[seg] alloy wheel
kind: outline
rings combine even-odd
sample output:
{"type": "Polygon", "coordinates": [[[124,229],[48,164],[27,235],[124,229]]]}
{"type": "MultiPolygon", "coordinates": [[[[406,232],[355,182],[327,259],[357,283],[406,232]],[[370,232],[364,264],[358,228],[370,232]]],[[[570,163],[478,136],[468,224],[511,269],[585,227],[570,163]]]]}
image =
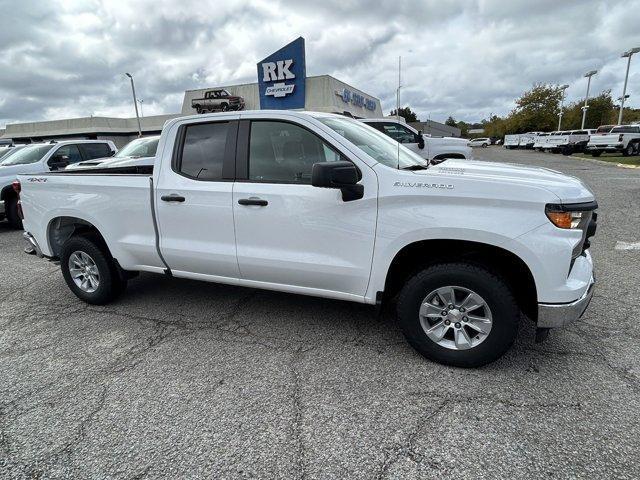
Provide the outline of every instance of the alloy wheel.
{"type": "Polygon", "coordinates": [[[456,286],[445,286],[432,291],[423,299],[419,313],[420,324],[428,338],[442,347],[455,350],[465,350],[473,348],[482,343],[488,336],[492,328],[493,322],[491,311],[486,301],[477,293],[464,287],[456,286]]]}

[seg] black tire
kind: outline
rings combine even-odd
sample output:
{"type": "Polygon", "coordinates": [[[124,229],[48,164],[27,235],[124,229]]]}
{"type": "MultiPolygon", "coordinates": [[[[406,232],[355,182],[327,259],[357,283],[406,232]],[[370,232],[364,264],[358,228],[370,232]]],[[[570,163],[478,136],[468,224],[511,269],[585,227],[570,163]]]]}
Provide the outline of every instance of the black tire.
{"type": "Polygon", "coordinates": [[[222,103],[221,106],[221,111],[225,112],[229,110],[229,105],[226,103],[222,103]]]}
{"type": "Polygon", "coordinates": [[[600,157],[602,153],[601,151],[592,151],[591,154],[592,157],[600,157]]]}
{"type": "Polygon", "coordinates": [[[482,145],[483,148],[487,148],[488,146],[488,144],[484,143],[482,145]]]}
{"type": "Polygon", "coordinates": [[[9,223],[12,228],[17,229],[22,229],[23,227],[22,220],[18,213],[18,198],[14,196],[9,196],[5,201],[5,206],[6,216],[9,223]]]}
{"type": "Polygon", "coordinates": [[[71,291],[80,299],[90,304],[101,305],[111,302],[126,289],[126,280],[121,276],[116,264],[109,253],[106,247],[99,239],[93,236],[83,236],[77,235],[67,240],[63,246],[60,257],[62,274],[71,291]],[[99,283],[97,289],[92,292],[84,291],[76,284],[71,275],[69,267],[69,258],[76,252],[81,252],[89,256],[94,262],[99,274],[99,283]]]}
{"type": "Polygon", "coordinates": [[[635,150],[634,145],[631,143],[629,143],[626,148],[622,151],[622,155],[626,157],[628,156],[632,156],[634,154],[635,150]]]}
{"type": "Polygon", "coordinates": [[[477,367],[493,362],[502,356],[511,346],[516,338],[521,312],[510,289],[502,278],[479,266],[465,263],[444,263],[427,267],[408,281],[400,293],[397,305],[397,312],[400,326],[408,342],[421,354],[431,360],[448,365],[469,368],[477,367]],[[493,318],[491,330],[483,341],[477,345],[466,350],[457,350],[444,347],[429,338],[422,327],[419,316],[419,311],[423,301],[430,292],[445,286],[456,286],[471,290],[481,296],[489,307],[493,318]]]}
{"type": "Polygon", "coordinates": [[[203,112],[203,111],[202,107],[198,105],[198,106],[195,107],[197,115],[198,114],[202,114],[203,112]]]}

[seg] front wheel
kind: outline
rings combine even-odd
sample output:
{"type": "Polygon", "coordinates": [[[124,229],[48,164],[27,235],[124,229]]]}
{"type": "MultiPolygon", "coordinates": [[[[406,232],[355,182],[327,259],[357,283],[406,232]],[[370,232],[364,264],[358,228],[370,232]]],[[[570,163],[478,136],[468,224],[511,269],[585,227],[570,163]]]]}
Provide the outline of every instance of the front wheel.
{"type": "Polygon", "coordinates": [[[399,323],[408,342],[423,356],[439,363],[460,367],[478,367],[494,361],[499,358],[510,348],[516,337],[521,313],[511,291],[503,279],[482,267],[465,263],[447,263],[429,266],[409,280],[400,293],[397,308],[399,323]]]}
{"type": "Polygon", "coordinates": [[[603,153],[600,151],[592,151],[591,154],[592,157],[601,157],[599,156],[603,153]]]}
{"type": "Polygon", "coordinates": [[[105,246],[97,238],[82,236],[74,236],[64,243],[60,257],[62,274],[68,286],[76,296],[87,303],[101,305],[111,302],[126,288],[126,279],[122,278],[114,261],[108,253],[105,246]]]}

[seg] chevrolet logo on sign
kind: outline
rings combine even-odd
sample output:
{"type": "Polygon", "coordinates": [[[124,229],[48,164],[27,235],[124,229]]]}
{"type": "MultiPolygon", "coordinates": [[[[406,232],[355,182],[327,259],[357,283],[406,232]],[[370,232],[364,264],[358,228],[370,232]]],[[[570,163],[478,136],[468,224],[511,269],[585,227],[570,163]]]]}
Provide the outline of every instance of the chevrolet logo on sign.
{"type": "Polygon", "coordinates": [[[295,85],[293,84],[277,83],[273,85],[266,88],[265,93],[266,96],[272,96],[278,98],[283,97],[289,94],[293,93],[295,85]]]}

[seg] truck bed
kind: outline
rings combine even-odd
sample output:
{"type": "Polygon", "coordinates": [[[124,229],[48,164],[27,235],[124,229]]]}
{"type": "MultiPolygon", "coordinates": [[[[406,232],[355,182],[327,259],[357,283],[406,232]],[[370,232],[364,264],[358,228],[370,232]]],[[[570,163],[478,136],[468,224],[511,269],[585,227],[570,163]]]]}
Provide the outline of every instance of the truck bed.
{"type": "Polygon", "coordinates": [[[103,169],[53,172],[38,174],[26,174],[18,176],[21,186],[20,198],[24,215],[24,228],[35,237],[44,254],[51,257],[57,256],[56,241],[49,236],[50,227],[55,222],[70,222],[78,219],[96,227],[104,236],[111,248],[113,256],[118,260],[123,268],[147,270],[151,267],[163,265],[156,252],[155,231],[152,204],[152,177],[138,167],[124,167],[120,169],[103,169]]]}

